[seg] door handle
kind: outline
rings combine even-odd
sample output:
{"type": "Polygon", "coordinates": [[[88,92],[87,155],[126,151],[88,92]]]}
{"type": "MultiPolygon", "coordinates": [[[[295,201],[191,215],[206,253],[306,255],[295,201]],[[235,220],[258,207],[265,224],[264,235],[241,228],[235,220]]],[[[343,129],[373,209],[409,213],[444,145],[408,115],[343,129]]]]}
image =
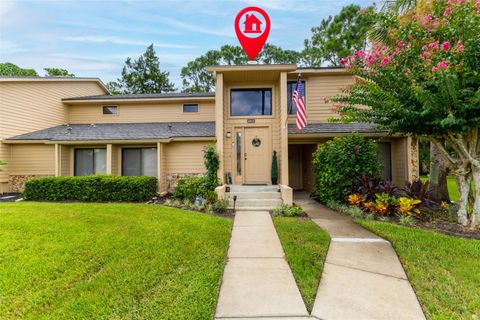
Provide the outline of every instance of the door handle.
{"type": "Polygon", "coordinates": [[[244,160],[247,160],[247,153],[244,153],[244,160]]]}

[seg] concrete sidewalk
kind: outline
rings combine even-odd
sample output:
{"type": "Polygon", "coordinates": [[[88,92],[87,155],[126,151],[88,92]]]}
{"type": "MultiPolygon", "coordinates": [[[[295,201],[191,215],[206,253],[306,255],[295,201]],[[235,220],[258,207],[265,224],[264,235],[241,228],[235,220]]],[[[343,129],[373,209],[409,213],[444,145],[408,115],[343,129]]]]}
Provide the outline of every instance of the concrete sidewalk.
{"type": "Polygon", "coordinates": [[[306,193],[295,194],[295,202],[300,205],[312,219],[316,223],[330,234],[332,238],[312,313],[313,317],[326,320],[335,319],[425,319],[422,309],[393,248],[390,243],[365,229],[355,224],[350,217],[342,215],[325,207],[310,199],[306,193]]]}
{"type": "Polygon", "coordinates": [[[278,318],[285,319],[308,319],[309,316],[291,271],[284,257],[284,253],[269,213],[265,211],[239,211],[235,217],[227,262],[224,273],[215,315],[215,319],[225,319],[260,318],[265,320],[278,318]]]}

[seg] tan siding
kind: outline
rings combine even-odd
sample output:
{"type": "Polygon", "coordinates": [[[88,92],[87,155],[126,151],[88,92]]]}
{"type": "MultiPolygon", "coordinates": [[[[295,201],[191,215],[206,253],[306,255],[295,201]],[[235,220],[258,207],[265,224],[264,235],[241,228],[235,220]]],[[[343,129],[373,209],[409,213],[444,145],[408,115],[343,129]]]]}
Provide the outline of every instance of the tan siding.
{"type": "Polygon", "coordinates": [[[398,139],[392,139],[391,147],[392,157],[391,155],[392,167],[392,180],[395,184],[399,186],[403,186],[407,180],[407,149],[406,138],[400,138],[398,139]]]}
{"type": "MultiPolygon", "coordinates": [[[[325,122],[330,118],[340,116],[332,110],[334,103],[327,103],[325,99],[332,97],[342,92],[342,90],[354,83],[354,78],[350,75],[319,75],[312,75],[304,77],[306,84],[306,99],[307,119],[310,123],[319,122],[325,122]]],[[[294,115],[290,117],[289,123],[294,123],[295,119],[294,115]]],[[[294,79],[288,79],[291,81],[294,79]]]]}
{"type": "MultiPolygon", "coordinates": [[[[0,82],[0,139],[34,131],[66,123],[68,118],[68,111],[60,99],[69,97],[89,95],[104,94],[105,92],[96,81],[60,81],[24,81],[0,82]]],[[[12,161],[9,157],[9,147],[0,142],[0,159],[5,160],[9,163],[0,174],[0,181],[6,181],[12,167],[12,161]]]]}
{"type": "MultiPolygon", "coordinates": [[[[224,125],[223,130],[224,142],[223,149],[224,153],[223,157],[224,165],[224,173],[231,172],[234,183],[243,183],[238,179],[234,173],[235,161],[234,152],[235,132],[236,128],[249,127],[269,127],[270,144],[269,147],[271,151],[275,150],[279,159],[281,159],[282,154],[280,138],[280,132],[281,128],[280,119],[280,105],[279,82],[270,81],[268,82],[254,82],[250,84],[238,83],[225,83],[224,92],[224,108],[223,119],[224,125]],[[272,116],[242,117],[229,117],[230,103],[230,90],[233,88],[272,88],[272,116]],[[255,124],[248,124],[246,120],[251,118],[255,118],[255,124]],[[231,138],[226,138],[226,134],[229,130],[232,134],[231,138]]],[[[271,162],[271,157],[267,161],[271,162]]]]}
{"type": "Polygon", "coordinates": [[[68,146],[61,146],[61,171],[60,175],[63,176],[69,176],[73,175],[71,168],[72,168],[72,160],[73,162],[72,155],[72,148],[68,146]]]}
{"type": "Polygon", "coordinates": [[[167,174],[172,173],[205,173],[206,171],[203,161],[203,148],[209,143],[205,142],[174,142],[165,145],[165,169],[167,174]]]}
{"type": "Polygon", "coordinates": [[[118,115],[103,115],[102,106],[109,104],[81,105],[69,106],[69,123],[75,124],[82,123],[124,123],[147,122],[171,122],[194,121],[215,121],[214,108],[214,101],[210,102],[199,102],[199,111],[196,113],[183,113],[183,103],[147,104],[130,104],[126,103],[118,104],[118,115]]]}
{"type": "Polygon", "coordinates": [[[114,145],[112,145],[112,175],[121,175],[121,171],[120,154],[121,150],[118,146],[114,145]]]}
{"type": "Polygon", "coordinates": [[[55,149],[54,145],[33,144],[31,145],[15,145],[11,147],[11,166],[9,174],[14,175],[55,175],[55,149]]]}

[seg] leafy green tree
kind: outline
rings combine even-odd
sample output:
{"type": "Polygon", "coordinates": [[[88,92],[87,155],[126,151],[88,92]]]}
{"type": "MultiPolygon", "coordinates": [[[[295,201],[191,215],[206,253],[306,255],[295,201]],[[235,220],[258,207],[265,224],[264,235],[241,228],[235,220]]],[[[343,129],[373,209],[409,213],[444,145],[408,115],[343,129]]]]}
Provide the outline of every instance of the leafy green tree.
{"type": "Polygon", "coordinates": [[[7,62],[5,63],[0,63],[0,75],[3,76],[38,76],[37,72],[33,69],[27,69],[21,68],[16,65],[12,63],[7,62]]]}
{"type": "Polygon", "coordinates": [[[75,77],[75,75],[71,73],[69,73],[69,71],[65,69],[55,68],[44,68],[45,74],[45,76],[50,76],[57,77],[55,76],[64,77],[75,77]]]}
{"type": "MultiPolygon", "coordinates": [[[[205,69],[209,66],[218,65],[238,65],[245,64],[250,60],[240,46],[223,45],[219,50],[211,50],[192,61],[188,62],[186,66],[182,68],[181,73],[184,92],[206,92],[213,91],[214,87],[214,82],[213,75],[205,69]]],[[[276,46],[269,44],[265,44],[257,59],[261,63],[268,64],[283,63],[297,63],[300,59],[300,53],[292,50],[284,50],[276,46]]]]}
{"type": "Polygon", "coordinates": [[[174,84],[169,81],[169,72],[161,71],[159,58],[156,54],[152,43],[141,56],[137,60],[133,60],[129,56],[126,60],[122,72],[122,76],[117,80],[118,86],[115,85],[116,91],[127,94],[158,93],[170,92],[175,91],[174,84]]]}
{"type": "Polygon", "coordinates": [[[367,45],[367,34],[374,22],[373,8],[362,9],[357,5],[350,5],[342,8],[340,13],[334,17],[330,16],[328,18],[321,21],[320,25],[311,29],[312,33],[311,39],[305,39],[304,43],[305,47],[302,53],[302,58],[305,64],[309,66],[320,66],[326,63],[331,66],[340,66],[340,59],[350,55],[354,52],[360,50],[365,49],[367,45]]]}
{"type": "Polygon", "coordinates": [[[359,51],[341,61],[363,80],[356,83],[345,93],[331,100],[342,103],[338,110],[347,117],[362,121],[377,123],[393,132],[427,137],[447,160],[452,173],[456,178],[460,195],[458,219],[463,225],[480,226],[480,72],[480,26],[479,3],[473,0],[430,2],[428,11],[420,15],[408,15],[398,16],[387,13],[379,13],[389,26],[387,32],[395,41],[376,46],[369,52],[359,51]],[[468,206],[468,201],[472,179],[476,185],[473,206],[468,206]],[[371,108],[357,108],[360,104],[371,108]]]}
{"type": "Polygon", "coordinates": [[[109,81],[106,85],[107,88],[110,92],[111,93],[115,95],[116,94],[122,94],[122,88],[120,84],[116,81],[109,81]]]}

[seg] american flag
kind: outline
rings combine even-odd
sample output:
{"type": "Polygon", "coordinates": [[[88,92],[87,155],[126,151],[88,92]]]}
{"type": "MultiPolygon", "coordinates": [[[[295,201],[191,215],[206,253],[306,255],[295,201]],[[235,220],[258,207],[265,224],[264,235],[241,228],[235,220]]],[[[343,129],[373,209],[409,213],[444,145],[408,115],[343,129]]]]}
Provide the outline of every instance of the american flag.
{"type": "Polygon", "coordinates": [[[292,99],[296,106],[296,126],[297,130],[301,130],[307,126],[307,121],[305,105],[304,98],[304,87],[301,80],[301,76],[299,75],[297,83],[296,88],[292,95],[292,99]]]}

